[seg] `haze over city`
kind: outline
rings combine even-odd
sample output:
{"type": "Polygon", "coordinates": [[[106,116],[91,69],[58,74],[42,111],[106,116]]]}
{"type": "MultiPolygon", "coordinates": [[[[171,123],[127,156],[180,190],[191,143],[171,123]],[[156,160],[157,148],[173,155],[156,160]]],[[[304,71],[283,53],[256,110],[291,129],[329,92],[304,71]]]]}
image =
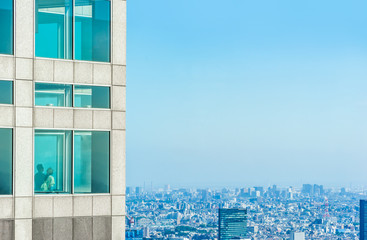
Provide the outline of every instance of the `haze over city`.
{"type": "Polygon", "coordinates": [[[363,30],[367,23],[366,2],[361,0],[345,1],[289,1],[227,1],[225,5],[220,1],[171,1],[167,0],[151,1],[136,0],[128,2],[127,51],[128,70],[127,113],[127,185],[158,184],[205,186],[223,186],[251,184],[269,184],[300,185],[306,182],[335,186],[366,183],[367,177],[365,173],[367,134],[367,97],[366,92],[367,32],[363,30]]]}

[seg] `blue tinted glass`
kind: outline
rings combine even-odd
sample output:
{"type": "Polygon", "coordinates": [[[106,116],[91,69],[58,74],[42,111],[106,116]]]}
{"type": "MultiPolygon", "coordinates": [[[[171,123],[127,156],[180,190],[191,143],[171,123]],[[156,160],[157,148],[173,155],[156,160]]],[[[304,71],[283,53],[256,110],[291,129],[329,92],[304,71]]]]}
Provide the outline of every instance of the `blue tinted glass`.
{"type": "Polygon", "coordinates": [[[76,131],[74,134],[74,193],[109,193],[109,189],[110,147],[109,132],[85,131],[76,131]]]}
{"type": "Polygon", "coordinates": [[[11,81],[0,81],[0,104],[13,104],[13,82],[11,81]]]}
{"type": "Polygon", "coordinates": [[[73,14],[72,13],[73,9],[72,0],[36,0],[36,17],[35,21],[36,31],[35,38],[36,56],[39,57],[57,58],[66,59],[72,59],[72,25],[73,27],[72,18],[73,14]]]}
{"type": "Polygon", "coordinates": [[[75,59],[80,60],[93,61],[110,62],[110,0],[75,0],[75,59]]]}
{"type": "Polygon", "coordinates": [[[37,83],[35,85],[35,105],[38,106],[50,106],[71,107],[72,105],[72,85],[60,84],[37,83]]]}
{"type": "Polygon", "coordinates": [[[13,54],[13,1],[11,0],[1,0],[0,3],[0,54],[13,54]]]}
{"type": "Polygon", "coordinates": [[[71,187],[71,131],[43,130],[35,130],[34,168],[34,189],[36,193],[70,193],[71,187]]]}
{"type": "Polygon", "coordinates": [[[110,88],[108,87],[92,86],[82,86],[76,85],[74,88],[74,106],[76,107],[91,108],[109,108],[110,106],[110,88]]]}
{"type": "Polygon", "coordinates": [[[0,180],[1,178],[0,185],[0,195],[8,194],[12,194],[12,160],[13,156],[12,151],[12,129],[0,129],[0,180]]]}

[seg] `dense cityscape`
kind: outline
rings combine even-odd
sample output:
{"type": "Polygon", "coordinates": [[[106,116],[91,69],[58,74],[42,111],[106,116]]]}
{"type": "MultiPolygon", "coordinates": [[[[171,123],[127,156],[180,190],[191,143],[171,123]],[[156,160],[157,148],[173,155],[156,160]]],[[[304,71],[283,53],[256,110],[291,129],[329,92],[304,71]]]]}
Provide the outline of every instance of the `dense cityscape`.
{"type": "Polygon", "coordinates": [[[359,239],[359,201],[366,196],[362,188],[345,189],[347,188],[325,189],[322,185],[310,184],[305,184],[299,188],[290,187],[286,188],[280,188],[276,186],[265,187],[210,189],[171,189],[168,184],[162,189],[145,191],[142,187],[128,187],[126,192],[127,198],[126,240],[153,239],[189,240],[218,239],[218,208],[236,208],[247,209],[247,220],[246,239],[290,239],[292,234],[300,234],[301,238],[292,239],[359,239]]]}

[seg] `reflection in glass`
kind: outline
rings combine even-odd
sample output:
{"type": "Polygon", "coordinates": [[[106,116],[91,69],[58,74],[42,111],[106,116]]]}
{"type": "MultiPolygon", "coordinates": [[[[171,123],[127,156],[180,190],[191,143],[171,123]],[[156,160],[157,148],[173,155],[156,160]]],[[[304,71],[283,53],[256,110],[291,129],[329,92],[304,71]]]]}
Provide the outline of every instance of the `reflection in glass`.
{"type": "Polygon", "coordinates": [[[1,178],[0,185],[0,195],[11,194],[12,194],[12,160],[13,156],[12,151],[12,129],[0,129],[0,180],[1,178]]]}
{"type": "Polygon", "coordinates": [[[75,0],[75,50],[75,59],[80,60],[93,61],[110,62],[110,0],[75,0]]]}
{"type": "Polygon", "coordinates": [[[109,193],[109,175],[110,147],[109,132],[89,131],[76,131],[74,134],[74,193],[109,193]]]}
{"type": "Polygon", "coordinates": [[[84,86],[76,85],[74,88],[74,106],[76,107],[89,108],[110,108],[110,88],[108,87],[94,86],[84,86]]]}
{"type": "Polygon", "coordinates": [[[36,130],[35,135],[34,172],[34,187],[35,193],[71,193],[71,158],[72,154],[71,149],[71,131],[49,130],[36,130]]]}
{"type": "Polygon", "coordinates": [[[13,0],[1,0],[0,3],[0,54],[13,54],[13,0]]]}
{"type": "Polygon", "coordinates": [[[72,105],[72,85],[60,84],[37,83],[35,85],[35,105],[40,106],[50,106],[71,107],[72,105]]]}
{"type": "Polygon", "coordinates": [[[36,19],[35,23],[36,29],[35,39],[36,55],[38,57],[42,57],[66,59],[72,59],[72,19],[73,15],[72,13],[73,9],[72,0],[36,0],[36,19]]]}
{"type": "Polygon", "coordinates": [[[13,82],[11,81],[0,81],[0,104],[13,104],[13,82]]]}

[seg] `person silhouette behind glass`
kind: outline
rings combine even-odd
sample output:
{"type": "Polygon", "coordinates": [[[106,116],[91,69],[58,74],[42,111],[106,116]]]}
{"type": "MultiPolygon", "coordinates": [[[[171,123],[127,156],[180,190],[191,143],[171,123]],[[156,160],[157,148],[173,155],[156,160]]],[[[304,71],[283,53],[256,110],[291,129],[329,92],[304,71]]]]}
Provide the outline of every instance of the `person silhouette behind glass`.
{"type": "Polygon", "coordinates": [[[41,191],[41,186],[45,181],[46,179],[46,175],[42,172],[44,172],[44,168],[42,164],[38,164],[37,167],[37,171],[38,171],[35,175],[35,190],[37,191],[41,191]]]}
{"type": "Polygon", "coordinates": [[[53,188],[55,184],[55,181],[53,175],[52,177],[53,173],[53,169],[48,167],[47,172],[46,178],[44,182],[41,186],[41,190],[44,191],[52,192],[53,188]]]}

